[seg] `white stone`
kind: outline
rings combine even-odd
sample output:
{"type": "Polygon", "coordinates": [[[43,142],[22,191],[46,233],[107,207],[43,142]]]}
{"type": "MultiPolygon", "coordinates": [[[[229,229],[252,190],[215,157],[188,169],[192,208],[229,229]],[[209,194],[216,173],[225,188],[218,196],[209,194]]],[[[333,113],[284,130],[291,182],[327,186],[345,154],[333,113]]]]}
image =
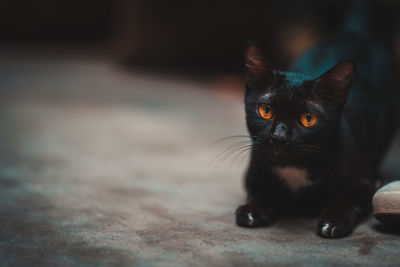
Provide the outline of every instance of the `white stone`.
{"type": "Polygon", "coordinates": [[[400,215],[400,181],[394,181],[379,189],[375,194],[373,198],[373,211],[375,215],[400,215]]]}

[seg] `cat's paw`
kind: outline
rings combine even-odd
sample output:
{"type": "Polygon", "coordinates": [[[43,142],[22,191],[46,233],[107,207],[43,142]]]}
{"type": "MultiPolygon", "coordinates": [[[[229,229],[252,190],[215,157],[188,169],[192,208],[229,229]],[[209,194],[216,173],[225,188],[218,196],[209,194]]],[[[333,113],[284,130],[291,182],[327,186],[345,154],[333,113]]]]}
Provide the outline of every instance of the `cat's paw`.
{"type": "Polygon", "coordinates": [[[355,226],[355,224],[353,220],[348,218],[342,217],[339,217],[335,218],[321,218],[318,223],[317,230],[317,234],[325,238],[339,238],[347,236],[352,232],[355,226]]]}
{"type": "Polygon", "coordinates": [[[269,212],[265,209],[263,209],[259,207],[255,207],[249,204],[244,204],[246,205],[239,206],[236,211],[236,224],[242,227],[258,227],[265,226],[273,222],[273,218],[270,212],[269,212]]]}

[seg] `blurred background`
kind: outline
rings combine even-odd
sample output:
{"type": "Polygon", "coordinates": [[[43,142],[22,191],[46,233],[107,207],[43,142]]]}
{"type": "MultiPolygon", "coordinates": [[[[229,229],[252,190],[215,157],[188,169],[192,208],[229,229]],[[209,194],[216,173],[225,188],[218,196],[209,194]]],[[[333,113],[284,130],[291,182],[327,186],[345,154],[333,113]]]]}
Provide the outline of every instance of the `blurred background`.
{"type": "MultiPolygon", "coordinates": [[[[62,1],[39,0],[34,2],[26,0],[3,0],[0,12],[0,43],[4,56],[37,56],[41,58],[56,59],[73,57],[83,59],[94,57],[104,59],[118,67],[162,73],[180,73],[184,75],[199,75],[204,74],[215,79],[216,86],[210,86],[210,89],[222,90],[224,94],[240,96],[243,88],[240,78],[242,67],[242,55],[244,44],[249,40],[258,42],[265,50],[269,60],[278,68],[285,69],[308,48],[317,41],[328,37],[339,27],[351,6],[352,1],[338,0],[317,1],[287,0],[254,0],[247,2],[218,1],[214,3],[206,3],[199,1],[173,1],[166,3],[155,1],[104,0],[62,1]]],[[[395,58],[399,61],[400,55],[399,5],[397,0],[380,0],[374,1],[371,21],[371,32],[392,51],[395,58]]]]}
{"type": "MultiPolygon", "coordinates": [[[[33,2],[26,0],[4,0],[1,5],[0,16],[1,31],[0,36],[3,45],[14,47],[18,45],[30,50],[43,49],[70,48],[74,46],[88,47],[90,51],[99,51],[111,57],[122,64],[161,66],[171,68],[218,70],[228,72],[241,70],[242,62],[241,54],[245,42],[249,40],[257,41],[264,46],[271,60],[280,68],[285,68],[308,47],[318,39],[329,36],[341,23],[352,2],[343,0],[332,1],[272,0],[240,2],[224,1],[206,3],[199,1],[171,1],[167,3],[156,1],[101,0],[71,1],[59,1],[41,0],[33,2]]],[[[379,0],[374,4],[374,17],[370,19],[374,34],[398,54],[397,50],[399,26],[398,3],[394,0],[379,0]]]]}
{"type": "MultiPolygon", "coordinates": [[[[242,53],[245,42],[249,40],[257,41],[265,50],[269,60],[277,67],[285,69],[316,41],[332,36],[343,20],[352,2],[347,0],[182,1],[124,0],[1,0],[0,8],[0,265],[86,265],[198,266],[261,265],[267,263],[274,265],[302,264],[307,265],[396,265],[400,242],[393,234],[383,235],[371,218],[349,238],[335,242],[323,242],[314,235],[315,219],[286,220],[269,229],[247,230],[235,227],[233,212],[243,200],[242,178],[248,157],[248,140],[243,109],[242,53]]],[[[374,4],[370,30],[392,53],[400,63],[400,31],[399,2],[395,0],[376,0],[374,4]]],[[[392,179],[400,176],[400,136],[392,145],[382,170],[383,175],[392,179]]]]}

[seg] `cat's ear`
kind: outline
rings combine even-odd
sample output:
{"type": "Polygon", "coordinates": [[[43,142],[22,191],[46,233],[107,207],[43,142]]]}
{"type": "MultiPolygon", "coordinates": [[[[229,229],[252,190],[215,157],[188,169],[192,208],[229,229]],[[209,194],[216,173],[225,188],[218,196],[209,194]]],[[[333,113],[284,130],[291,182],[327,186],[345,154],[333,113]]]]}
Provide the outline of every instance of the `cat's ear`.
{"type": "Polygon", "coordinates": [[[339,63],[330,69],[319,77],[319,82],[317,86],[315,94],[321,97],[325,97],[330,100],[334,102],[343,103],[345,102],[349,93],[352,82],[355,74],[356,66],[355,62],[348,60],[339,63]]]}
{"type": "Polygon", "coordinates": [[[267,62],[263,53],[255,43],[249,42],[246,47],[244,55],[245,59],[245,74],[246,84],[250,86],[259,86],[266,83],[271,79],[272,75],[272,69],[267,62]]]}

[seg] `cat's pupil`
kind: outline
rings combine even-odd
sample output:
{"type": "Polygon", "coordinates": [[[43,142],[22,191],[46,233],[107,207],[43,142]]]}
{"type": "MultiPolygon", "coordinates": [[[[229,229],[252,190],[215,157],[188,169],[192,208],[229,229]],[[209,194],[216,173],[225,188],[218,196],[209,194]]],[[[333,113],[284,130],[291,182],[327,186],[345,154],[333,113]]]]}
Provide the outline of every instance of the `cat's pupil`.
{"type": "Polygon", "coordinates": [[[266,105],[265,112],[268,113],[272,110],[271,109],[270,105],[266,105]]]}
{"type": "Polygon", "coordinates": [[[306,118],[308,122],[310,122],[312,118],[312,114],[311,113],[307,113],[307,117],[306,118]]]}

